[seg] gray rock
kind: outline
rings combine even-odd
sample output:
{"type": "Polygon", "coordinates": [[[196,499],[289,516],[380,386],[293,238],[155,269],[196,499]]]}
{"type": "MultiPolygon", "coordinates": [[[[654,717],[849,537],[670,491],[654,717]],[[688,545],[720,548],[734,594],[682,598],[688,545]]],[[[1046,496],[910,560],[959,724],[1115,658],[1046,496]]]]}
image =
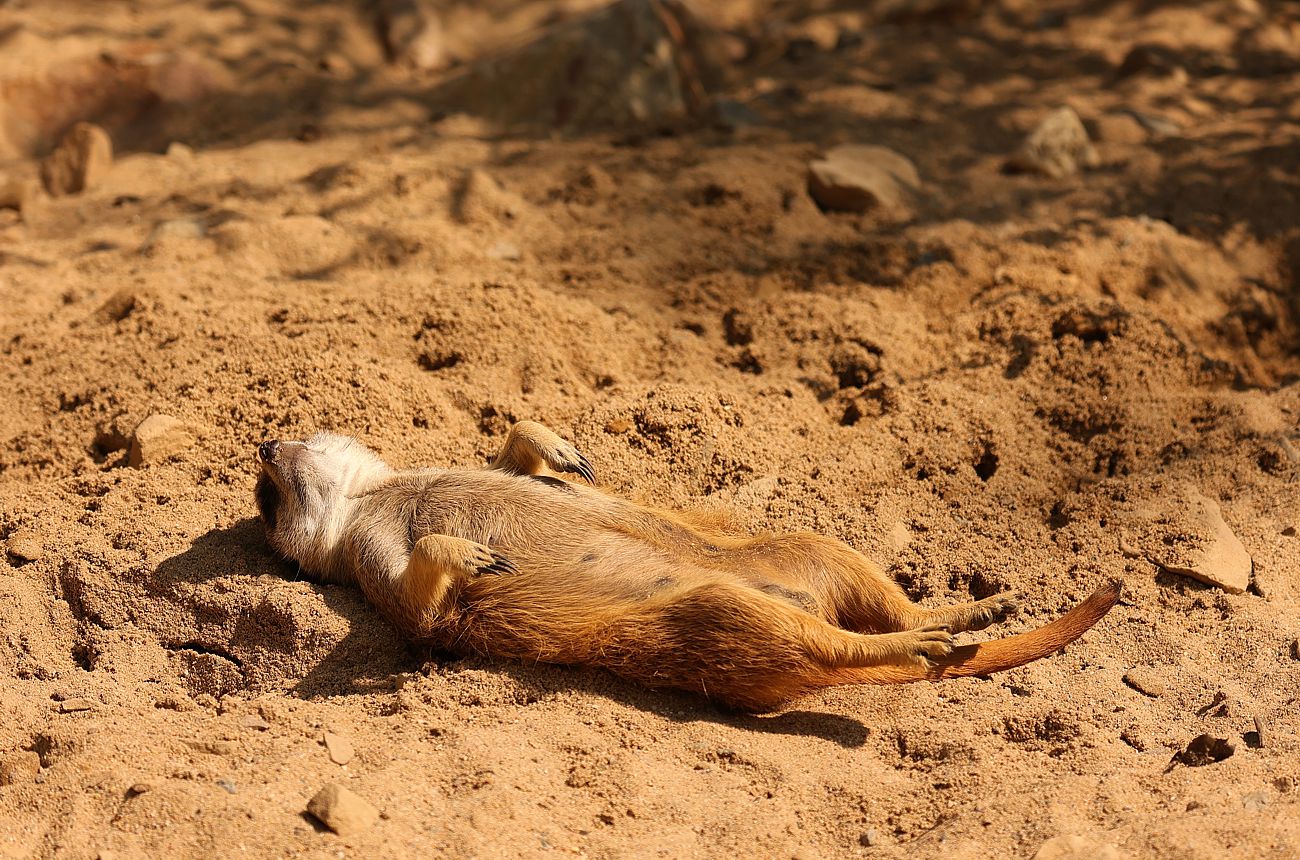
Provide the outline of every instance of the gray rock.
{"type": "Polygon", "coordinates": [[[1082,169],[1100,165],[1100,158],[1080,118],[1072,108],[1062,107],[1049,114],[1030,134],[1019,151],[1008,161],[1008,167],[1014,171],[1039,173],[1054,178],[1061,178],[1075,174],[1082,169]]]}

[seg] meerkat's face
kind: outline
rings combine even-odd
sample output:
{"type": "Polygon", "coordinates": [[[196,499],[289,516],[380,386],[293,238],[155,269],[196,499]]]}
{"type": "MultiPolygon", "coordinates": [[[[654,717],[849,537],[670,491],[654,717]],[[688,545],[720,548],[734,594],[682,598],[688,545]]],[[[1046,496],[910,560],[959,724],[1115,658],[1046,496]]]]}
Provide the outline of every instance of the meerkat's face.
{"type": "Polygon", "coordinates": [[[275,551],[297,562],[310,572],[329,576],[332,570],[331,557],[345,529],[352,500],[377,478],[389,471],[375,454],[355,440],[348,437],[322,432],[304,441],[267,440],[257,447],[262,470],[255,491],[258,508],[267,530],[268,541],[275,551]]]}

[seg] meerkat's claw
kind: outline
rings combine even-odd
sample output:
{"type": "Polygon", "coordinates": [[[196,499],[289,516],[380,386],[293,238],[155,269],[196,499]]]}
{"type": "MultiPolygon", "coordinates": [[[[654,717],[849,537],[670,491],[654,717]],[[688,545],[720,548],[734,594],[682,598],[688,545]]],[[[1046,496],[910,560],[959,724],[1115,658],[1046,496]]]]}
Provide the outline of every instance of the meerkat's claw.
{"type": "Polygon", "coordinates": [[[576,465],[568,471],[576,472],[589,483],[594,485],[596,481],[594,470],[587,458],[579,452],[575,450],[576,460],[576,465]]]}
{"type": "Polygon", "coordinates": [[[593,486],[596,482],[595,472],[589,460],[574,446],[566,442],[561,442],[551,454],[546,458],[547,464],[556,471],[577,474],[593,486]]]}
{"type": "Polygon", "coordinates": [[[506,557],[494,551],[490,551],[491,561],[487,564],[478,566],[475,571],[477,575],[492,575],[515,574],[519,572],[515,565],[506,557]]]}

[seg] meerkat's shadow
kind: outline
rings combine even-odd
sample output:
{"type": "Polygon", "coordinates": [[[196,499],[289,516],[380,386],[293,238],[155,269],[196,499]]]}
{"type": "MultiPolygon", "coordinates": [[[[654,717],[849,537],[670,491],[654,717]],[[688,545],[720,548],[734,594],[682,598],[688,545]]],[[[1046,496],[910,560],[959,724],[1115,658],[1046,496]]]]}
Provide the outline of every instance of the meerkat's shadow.
{"type": "Polygon", "coordinates": [[[578,692],[605,698],[627,707],[651,713],[675,723],[707,722],[762,733],[816,737],[846,748],[857,748],[865,745],[870,730],[860,720],[839,714],[801,710],[789,710],[771,714],[753,714],[728,709],[688,693],[672,690],[652,690],[635,685],[599,668],[578,666],[526,665],[508,661],[476,657],[466,658],[444,657],[444,664],[498,672],[510,678],[524,690],[526,697],[541,700],[551,694],[578,692]]]}
{"type": "Polygon", "coordinates": [[[188,549],[159,563],[145,585],[148,595],[181,609],[185,621],[178,624],[173,611],[158,613],[167,623],[157,631],[165,647],[183,647],[221,656],[237,665],[250,687],[273,687],[296,668],[309,667],[291,688],[294,694],[303,697],[382,692],[397,688],[400,673],[415,671],[421,664],[401,636],[374,611],[356,588],[312,582],[301,575],[294,565],[278,558],[266,544],[263,525],[257,518],[246,518],[229,527],[215,529],[196,538],[188,549]],[[321,642],[337,635],[338,626],[309,605],[318,597],[332,614],[346,621],[346,630],[322,658],[316,656],[321,642]],[[301,599],[283,586],[259,587],[257,581],[265,577],[296,583],[302,590],[301,599]]]}

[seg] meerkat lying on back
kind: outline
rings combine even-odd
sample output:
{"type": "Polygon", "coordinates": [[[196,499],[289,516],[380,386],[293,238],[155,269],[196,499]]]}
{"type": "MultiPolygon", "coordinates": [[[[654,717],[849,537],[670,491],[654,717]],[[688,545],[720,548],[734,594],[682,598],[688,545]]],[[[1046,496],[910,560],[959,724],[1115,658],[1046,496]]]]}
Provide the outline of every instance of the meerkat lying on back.
{"type": "Polygon", "coordinates": [[[600,666],[645,685],[693,691],[744,710],[771,710],[813,689],[840,684],[891,683],[993,673],[1047,656],[1080,636],[1109,610],[1119,597],[1118,585],[1104,587],[1056,621],[1025,634],[954,648],[952,634],[986,627],[1013,612],[1015,599],[1005,594],[938,609],[920,608],[872,562],[842,542],[813,534],[747,537],[724,533],[691,515],[654,510],[595,489],[593,468],[573,446],[536,422],[520,422],[488,469],[393,471],[358,441],[322,432],[303,442],[264,441],[258,448],[262,471],[255,493],[271,547],[320,579],[357,585],[391,622],[414,638],[462,652],[532,661],[600,666]],[[562,480],[561,474],[579,474],[588,485],[562,480]]]}

